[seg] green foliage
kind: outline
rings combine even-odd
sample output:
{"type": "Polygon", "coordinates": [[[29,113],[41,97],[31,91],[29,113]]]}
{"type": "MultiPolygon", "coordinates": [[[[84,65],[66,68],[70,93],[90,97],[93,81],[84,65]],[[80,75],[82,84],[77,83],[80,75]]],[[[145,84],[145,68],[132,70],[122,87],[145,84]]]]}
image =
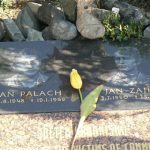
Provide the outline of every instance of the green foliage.
{"type": "Polygon", "coordinates": [[[98,86],[86,96],[81,104],[80,108],[81,114],[81,118],[84,117],[85,117],[85,120],[92,112],[93,114],[93,112],[96,108],[96,104],[98,100],[99,96],[103,89],[103,85],[99,85],[101,86],[98,86]]]}
{"type": "Polygon", "coordinates": [[[71,146],[71,150],[74,150],[74,143],[76,139],[77,133],[78,133],[80,128],[82,127],[84,122],[89,115],[91,115],[96,108],[96,106],[99,96],[103,89],[103,85],[100,85],[97,87],[86,96],[82,102],[81,100],[80,111],[80,119],[77,130],[76,129],[76,133],[73,139],[71,146]]]}
{"type": "Polygon", "coordinates": [[[4,10],[12,6],[12,0],[0,0],[0,8],[1,6],[4,10]]]}
{"type": "Polygon", "coordinates": [[[138,24],[134,22],[134,21],[128,24],[123,22],[120,17],[120,15],[113,13],[109,15],[102,20],[102,22],[105,27],[106,32],[105,34],[105,38],[109,38],[115,41],[115,40],[118,41],[125,41],[131,38],[138,38],[140,39],[143,35],[143,24],[144,23],[140,22],[138,24]]]}
{"type": "Polygon", "coordinates": [[[58,0],[51,0],[50,3],[56,6],[60,6],[60,1],[58,0]]]}

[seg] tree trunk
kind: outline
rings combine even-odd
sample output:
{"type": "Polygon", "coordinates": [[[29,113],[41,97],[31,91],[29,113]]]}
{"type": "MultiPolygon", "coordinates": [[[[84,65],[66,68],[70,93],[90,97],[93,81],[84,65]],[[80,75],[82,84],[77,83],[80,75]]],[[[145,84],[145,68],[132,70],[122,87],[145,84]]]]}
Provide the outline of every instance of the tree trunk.
{"type": "Polygon", "coordinates": [[[94,10],[92,9],[97,9],[97,7],[95,3],[95,0],[77,0],[77,19],[76,23],[78,31],[80,32],[83,37],[90,39],[95,39],[100,38],[104,36],[105,30],[104,26],[102,25],[100,20],[94,16],[92,12],[94,10]]]}

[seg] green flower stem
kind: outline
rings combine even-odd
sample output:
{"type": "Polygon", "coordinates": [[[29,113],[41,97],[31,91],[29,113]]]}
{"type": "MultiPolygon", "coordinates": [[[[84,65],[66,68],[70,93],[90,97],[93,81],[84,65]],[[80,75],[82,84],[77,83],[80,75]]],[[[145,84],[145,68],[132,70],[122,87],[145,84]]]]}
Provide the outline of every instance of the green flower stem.
{"type": "Polygon", "coordinates": [[[80,88],[79,91],[79,92],[81,103],[83,102],[83,98],[82,93],[80,88]]]}

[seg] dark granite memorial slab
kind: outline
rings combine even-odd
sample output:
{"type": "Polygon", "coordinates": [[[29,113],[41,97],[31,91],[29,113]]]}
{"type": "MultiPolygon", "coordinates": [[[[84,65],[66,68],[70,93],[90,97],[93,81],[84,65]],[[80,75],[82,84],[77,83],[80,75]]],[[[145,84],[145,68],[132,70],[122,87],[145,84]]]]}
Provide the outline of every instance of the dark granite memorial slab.
{"type": "Polygon", "coordinates": [[[146,40],[137,42],[133,41],[126,43],[119,44],[110,42],[90,41],[71,41],[67,42],[61,41],[31,42],[10,42],[0,43],[0,113],[19,113],[42,112],[76,111],[79,111],[79,107],[80,103],[78,93],[70,85],[69,76],[72,68],[76,68],[79,72],[83,80],[83,86],[82,90],[84,95],[85,96],[98,85],[104,84],[104,89],[100,97],[101,101],[98,101],[97,110],[114,110],[137,109],[150,108],[150,42],[146,40]]]}

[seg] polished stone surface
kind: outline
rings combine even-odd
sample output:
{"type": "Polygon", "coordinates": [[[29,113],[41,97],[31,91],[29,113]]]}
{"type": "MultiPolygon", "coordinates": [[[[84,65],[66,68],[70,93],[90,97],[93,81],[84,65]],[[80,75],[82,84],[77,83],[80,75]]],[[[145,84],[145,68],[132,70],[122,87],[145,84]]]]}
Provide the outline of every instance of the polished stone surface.
{"type": "Polygon", "coordinates": [[[59,41],[35,42],[16,42],[0,43],[0,107],[1,113],[14,113],[19,112],[23,113],[38,112],[49,112],[72,111],[79,111],[79,107],[80,103],[77,91],[70,86],[69,75],[73,67],[76,68],[80,74],[83,80],[83,86],[82,90],[84,95],[85,96],[99,84],[104,84],[105,87],[100,97],[101,101],[98,101],[97,110],[108,110],[137,109],[150,108],[150,71],[149,67],[150,63],[150,42],[145,40],[142,41],[133,41],[120,44],[112,42],[88,41],[71,41],[67,42],[59,41]]]}
{"type": "MultiPolygon", "coordinates": [[[[79,116],[80,116],[78,112],[61,112],[59,113],[48,113],[26,114],[18,114],[0,115],[0,133],[1,137],[0,144],[0,149],[3,150],[51,150],[70,150],[70,147],[73,136],[75,133],[79,120],[79,116]]],[[[150,109],[148,110],[141,110],[111,111],[103,111],[95,112],[87,118],[83,125],[78,132],[77,137],[75,143],[75,150],[104,150],[104,146],[106,150],[149,150],[150,142],[150,109]]]]}

